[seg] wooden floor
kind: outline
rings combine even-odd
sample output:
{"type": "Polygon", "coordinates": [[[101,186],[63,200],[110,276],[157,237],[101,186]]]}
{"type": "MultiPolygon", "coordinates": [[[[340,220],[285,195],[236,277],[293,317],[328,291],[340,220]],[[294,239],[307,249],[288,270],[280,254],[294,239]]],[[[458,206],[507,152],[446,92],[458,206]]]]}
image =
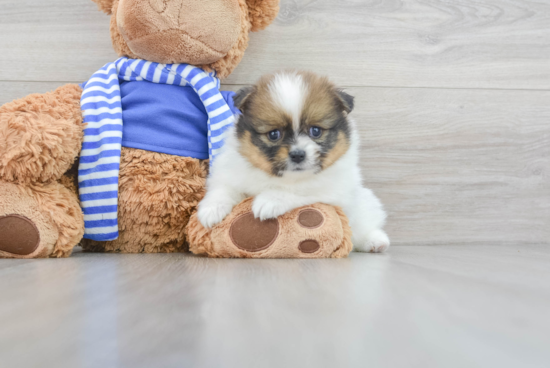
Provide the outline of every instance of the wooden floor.
{"type": "MultiPolygon", "coordinates": [[[[355,119],[359,122],[363,146],[362,161],[366,182],[384,202],[389,214],[387,229],[394,245],[386,255],[354,254],[347,260],[290,261],[212,260],[183,255],[110,255],[78,253],[65,260],[20,261],[0,260],[0,367],[425,367],[547,367],[550,360],[550,151],[550,0],[282,0],[280,16],[268,30],[253,35],[243,62],[224,83],[224,88],[234,90],[255,81],[261,74],[284,68],[303,68],[326,74],[356,97],[355,119]]],[[[69,82],[83,82],[102,66],[116,58],[109,39],[109,19],[89,0],[0,0],[0,104],[33,92],[45,92],[69,82]]]]}
{"type": "Polygon", "coordinates": [[[71,258],[59,260],[0,260],[0,367],[164,367],[313,367],[386,367],[390,368],[483,367],[547,367],[550,360],[550,247],[546,246],[396,246],[387,254],[354,254],[347,260],[226,260],[199,258],[183,254],[161,255],[75,254],[71,258]]]}

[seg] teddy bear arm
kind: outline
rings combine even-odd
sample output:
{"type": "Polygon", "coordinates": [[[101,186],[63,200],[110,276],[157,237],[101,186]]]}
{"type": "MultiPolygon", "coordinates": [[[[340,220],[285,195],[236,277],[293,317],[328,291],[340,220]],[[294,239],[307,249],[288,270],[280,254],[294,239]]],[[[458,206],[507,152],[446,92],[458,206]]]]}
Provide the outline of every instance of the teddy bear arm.
{"type": "Polygon", "coordinates": [[[81,149],[83,134],[82,114],[80,107],[81,87],[74,84],[69,84],[60,87],[54,91],[43,94],[33,94],[6,104],[0,107],[0,180],[22,184],[37,183],[47,183],[60,179],[65,172],[71,168],[81,149]]]}

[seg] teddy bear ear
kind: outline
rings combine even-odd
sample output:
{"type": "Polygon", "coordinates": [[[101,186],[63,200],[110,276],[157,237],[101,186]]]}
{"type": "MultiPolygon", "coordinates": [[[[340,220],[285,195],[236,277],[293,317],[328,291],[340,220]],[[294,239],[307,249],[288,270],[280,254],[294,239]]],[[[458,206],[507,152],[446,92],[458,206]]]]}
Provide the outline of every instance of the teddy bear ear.
{"type": "Polygon", "coordinates": [[[264,29],[273,22],[277,15],[279,11],[279,0],[246,0],[247,5],[249,10],[249,16],[252,27],[250,28],[252,32],[259,31],[264,29]]]}
{"type": "Polygon", "coordinates": [[[91,0],[96,3],[99,9],[109,15],[113,12],[112,11],[113,3],[116,1],[114,0],[91,0]]]}

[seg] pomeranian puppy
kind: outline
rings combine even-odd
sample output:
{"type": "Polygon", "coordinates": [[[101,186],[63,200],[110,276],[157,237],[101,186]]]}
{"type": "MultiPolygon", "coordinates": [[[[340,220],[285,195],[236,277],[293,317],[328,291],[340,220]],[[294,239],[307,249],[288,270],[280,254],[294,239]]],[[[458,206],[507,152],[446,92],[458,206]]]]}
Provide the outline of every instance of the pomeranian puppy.
{"type": "Polygon", "coordinates": [[[353,235],[354,250],[366,252],[383,252],[390,246],[389,238],[383,230],[386,215],[380,202],[373,192],[362,185],[362,178],[359,166],[359,140],[354,121],[348,116],[354,105],[354,98],[337,88],[326,78],[309,72],[291,71],[265,76],[254,86],[241,89],[234,97],[235,106],[242,111],[235,125],[225,132],[225,143],[213,163],[207,182],[207,193],[198,208],[198,219],[207,229],[221,222],[231,211],[233,207],[247,197],[254,196],[252,209],[255,217],[262,220],[274,218],[299,207],[320,202],[341,207],[349,219],[353,235]]]}

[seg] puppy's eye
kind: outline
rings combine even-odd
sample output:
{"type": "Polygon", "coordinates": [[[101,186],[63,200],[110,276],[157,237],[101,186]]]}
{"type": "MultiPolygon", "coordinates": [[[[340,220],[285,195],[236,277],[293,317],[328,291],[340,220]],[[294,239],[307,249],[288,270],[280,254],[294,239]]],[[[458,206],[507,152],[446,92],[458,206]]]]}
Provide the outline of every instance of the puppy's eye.
{"type": "Polygon", "coordinates": [[[316,126],[312,126],[311,128],[310,126],[309,133],[310,137],[314,138],[318,138],[322,135],[322,131],[323,132],[321,128],[316,126]]]}
{"type": "Polygon", "coordinates": [[[268,135],[267,133],[269,140],[270,140],[274,142],[280,139],[281,136],[281,132],[278,130],[273,130],[269,132],[268,131],[268,135]]]}

